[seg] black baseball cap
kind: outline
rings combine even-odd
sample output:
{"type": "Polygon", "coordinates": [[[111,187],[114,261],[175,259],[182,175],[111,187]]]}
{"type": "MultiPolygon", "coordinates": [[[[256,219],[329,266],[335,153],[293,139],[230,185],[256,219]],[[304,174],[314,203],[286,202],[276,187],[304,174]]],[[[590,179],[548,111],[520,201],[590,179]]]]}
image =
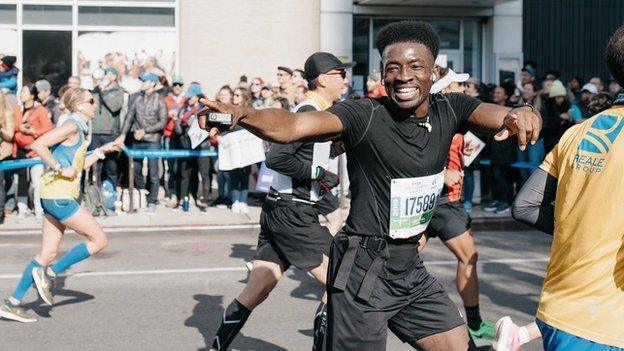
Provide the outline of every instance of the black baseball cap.
{"type": "Polygon", "coordinates": [[[320,75],[328,72],[335,69],[346,69],[351,68],[355,66],[356,62],[352,62],[344,63],[331,53],[323,52],[316,52],[309,57],[306,61],[304,67],[306,78],[309,82],[315,79],[320,75]]]}

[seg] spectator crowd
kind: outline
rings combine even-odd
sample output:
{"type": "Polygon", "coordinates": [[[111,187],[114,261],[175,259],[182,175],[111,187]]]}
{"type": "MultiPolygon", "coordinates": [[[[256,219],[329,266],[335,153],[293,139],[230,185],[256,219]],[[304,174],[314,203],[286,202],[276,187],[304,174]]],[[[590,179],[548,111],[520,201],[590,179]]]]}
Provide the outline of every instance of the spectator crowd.
{"type": "MultiPolygon", "coordinates": [[[[464,209],[472,211],[475,188],[475,170],[480,172],[481,206],[484,211],[506,213],[516,192],[531,173],[531,169],[516,166],[539,164],[568,128],[610,105],[621,88],[612,79],[605,84],[598,76],[585,81],[576,75],[564,84],[559,71],[551,70],[538,78],[535,62],[527,62],[517,82],[506,81],[499,85],[483,83],[474,78],[453,80],[453,91],[465,93],[481,100],[507,106],[529,103],[542,114],[543,132],[537,144],[528,146],[525,151],[519,151],[514,140],[495,142],[492,136],[475,132],[487,145],[479,157],[491,160],[491,167],[474,162],[464,172],[464,209]]],[[[189,131],[193,129],[197,112],[203,108],[200,99],[207,97],[201,84],[178,76],[167,77],[154,58],[142,67],[137,81],[124,81],[115,67],[104,67],[92,74],[92,91],[97,112],[91,126],[90,150],[109,143],[123,144],[132,149],[146,150],[193,149],[189,131]]],[[[228,207],[235,213],[247,213],[250,177],[257,178],[257,164],[227,171],[218,170],[219,156],[156,159],[133,158],[135,188],[147,190],[147,210],[152,214],[159,204],[175,209],[183,208],[186,200],[204,212],[209,206],[228,207]],[[164,197],[159,197],[160,189],[164,189],[164,197]],[[213,178],[217,189],[213,195],[213,178]]],[[[39,137],[64,121],[69,113],[59,101],[68,88],[84,85],[79,77],[73,76],[56,93],[45,79],[18,85],[18,70],[15,56],[0,56],[0,160],[33,158],[29,145],[39,137]]],[[[256,108],[280,108],[290,110],[308,98],[308,84],[303,70],[280,66],[276,68],[275,85],[264,78],[241,76],[236,84],[222,86],[215,96],[208,97],[221,102],[256,108]]],[[[20,219],[32,214],[39,219],[43,213],[38,200],[38,192],[43,165],[0,172],[0,223],[15,211],[20,219]]],[[[125,153],[110,153],[96,165],[90,177],[99,183],[110,182],[115,189],[128,187],[130,167],[125,153]]],[[[381,74],[373,71],[366,82],[366,96],[374,98],[385,96],[381,74]]],[[[216,150],[224,133],[207,137],[194,150],[216,150]]],[[[360,98],[345,85],[343,98],[360,98]]]]}

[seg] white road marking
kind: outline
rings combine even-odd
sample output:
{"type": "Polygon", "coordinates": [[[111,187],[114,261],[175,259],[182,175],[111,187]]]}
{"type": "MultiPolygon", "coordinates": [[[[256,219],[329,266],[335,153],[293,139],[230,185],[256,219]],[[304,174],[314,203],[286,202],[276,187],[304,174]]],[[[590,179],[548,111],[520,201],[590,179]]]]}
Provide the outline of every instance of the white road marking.
{"type": "MultiPolygon", "coordinates": [[[[170,226],[148,227],[128,227],[104,228],[104,233],[126,233],[133,232],[131,233],[144,232],[165,232],[196,231],[206,231],[229,230],[252,229],[260,228],[260,224],[244,224],[242,225],[229,225],[183,226],[170,226]]],[[[0,231],[0,236],[18,236],[41,235],[41,229],[35,230],[20,230],[12,232],[10,231],[0,231]]],[[[70,233],[74,234],[75,232],[71,230],[67,230],[65,234],[70,233]]]]}
{"type": "MultiPolygon", "coordinates": [[[[234,267],[219,267],[207,268],[185,269],[171,269],[149,270],[141,270],[127,271],[129,270],[115,271],[83,272],[69,274],[66,276],[79,277],[119,276],[140,275],[178,274],[201,273],[243,272],[249,271],[245,265],[234,267]]],[[[536,258],[500,259],[482,260],[478,263],[485,264],[498,263],[502,264],[521,263],[548,262],[549,257],[538,257],[536,258]]],[[[449,261],[425,261],[425,266],[452,266],[456,265],[456,261],[447,260],[449,261]]],[[[22,274],[0,274],[0,279],[13,279],[20,278],[22,274]]]]}

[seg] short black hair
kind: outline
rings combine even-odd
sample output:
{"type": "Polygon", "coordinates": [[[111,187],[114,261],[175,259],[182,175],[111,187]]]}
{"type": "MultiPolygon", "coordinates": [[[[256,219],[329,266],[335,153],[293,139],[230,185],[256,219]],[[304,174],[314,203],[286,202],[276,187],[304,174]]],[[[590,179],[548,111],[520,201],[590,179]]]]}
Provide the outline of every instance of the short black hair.
{"type": "Polygon", "coordinates": [[[420,43],[426,46],[430,51],[434,58],[437,58],[439,51],[439,38],[437,34],[430,24],[422,21],[407,21],[393,22],[381,28],[376,37],[376,44],[381,56],[385,48],[389,45],[400,42],[411,42],[420,43]]]}
{"type": "Polygon", "coordinates": [[[610,39],[605,50],[604,58],[608,69],[611,74],[620,86],[624,86],[624,26],[620,26],[610,39]]]}

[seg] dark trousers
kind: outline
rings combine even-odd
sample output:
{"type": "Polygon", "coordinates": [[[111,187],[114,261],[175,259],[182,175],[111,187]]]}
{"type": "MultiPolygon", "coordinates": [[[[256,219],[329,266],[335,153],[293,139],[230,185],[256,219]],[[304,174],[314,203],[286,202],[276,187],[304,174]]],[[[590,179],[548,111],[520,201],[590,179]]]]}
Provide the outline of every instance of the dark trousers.
{"type": "Polygon", "coordinates": [[[494,200],[502,202],[510,203],[511,199],[510,195],[513,189],[513,185],[512,170],[510,166],[504,165],[493,165],[492,168],[493,176],[494,180],[493,195],[494,200]]]}
{"type": "Polygon", "coordinates": [[[211,189],[212,175],[211,171],[213,166],[211,157],[192,157],[190,158],[182,158],[178,159],[178,181],[179,187],[178,198],[181,199],[189,195],[192,179],[198,172],[202,179],[201,185],[196,196],[196,201],[199,197],[203,197],[205,202],[211,200],[211,189]]]}
{"type": "MultiPolygon", "coordinates": [[[[108,180],[116,187],[118,183],[118,152],[112,152],[107,154],[106,153],[106,158],[97,162],[96,167],[96,177],[99,187],[103,181],[108,180]]],[[[93,134],[91,143],[89,146],[89,150],[93,150],[115,140],[116,136],[108,134],[93,134]]]]}
{"type": "MultiPolygon", "coordinates": [[[[149,189],[147,189],[149,192],[147,199],[148,204],[154,204],[157,202],[159,185],[159,159],[155,158],[151,159],[148,159],[148,167],[149,189]]],[[[133,158],[134,167],[135,185],[136,189],[141,189],[145,188],[145,182],[142,174],[143,158],[133,158]]],[[[160,149],[160,142],[149,142],[135,141],[132,146],[135,149],[160,149]]]]}
{"type": "MultiPolygon", "coordinates": [[[[178,192],[177,190],[176,177],[178,173],[177,166],[178,168],[178,163],[176,158],[167,158],[162,160],[162,165],[164,170],[165,162],[167,166],[167,173],[164,172],[160,181],[165,190],[166,197],[171,197],[178,192]]],[[[162,148],[166,150],[174,149],[179,148],[174,139],[170,137],[164,137],[163,139],[162,148]]]]}

